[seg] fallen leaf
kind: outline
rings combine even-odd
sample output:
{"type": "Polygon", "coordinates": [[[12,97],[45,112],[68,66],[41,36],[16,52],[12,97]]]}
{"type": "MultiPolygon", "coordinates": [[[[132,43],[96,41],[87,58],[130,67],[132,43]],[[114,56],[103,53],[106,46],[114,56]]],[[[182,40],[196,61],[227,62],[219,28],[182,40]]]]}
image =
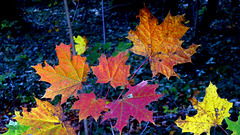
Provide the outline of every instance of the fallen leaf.
{"type": "Polygon", "coordinates": [[[184,15],[173,16],[169,13],[162,23],[159,25],[158,21],[156,17],[152,16],[151,12],[144,6],[144,8],[140,10],[140,14],[136,17],[140,17],[140,24],[136,27],[136,31],[130,30],[128,34],[127,38],[133,42],[134,46],[130,50],[135,53],[142,56],[149,57],[149,61],[151,66],[153,77],[160,73],[165,75],[169,80],[170,76],[180,76],[174,71],[173,66],[179,64],[185,63],[187,62],[191,62],[191,56],[196,53],[196,49],[200,46],[193,44],[187,49],[183,49],[180,45],[184,42],[180,40],[189,28],[184,26],[181,22],[184,21],[184,15]]]}
{"type": "Polygon", "coordinates": [[[149,85],[148,86],[147,81],[143,81],[137,85],[132,87],[128,84],[129,91],[124,95],[122,99],[114,101],[105,106],[111,110],[107,113],[106,113],[103,119],[103,121],[104,121],[111,118],[118,118],[117,122],[115,126],[118,130],[119,130],[120,134],[124,126],[126,126],[130,116],[132,116],[140,122],[143,121],[149,121],[153,123],[154,123],[153,118],[153,112],[146,109],[145,110],[145,106],[152,102],[157,100],[165,94],[155,94],[155,89],[159,86],[151,84],[149,85]]]}
{"type": "Polygon", "coordinates": [[[128,81],[127,80],[127,79],[130,75],[129,71],[130,69],[130,65],[125,65],[125,63],[127,60],[128,59],[127,54],[129,52],[125,51],[127,52],[122,52],[115,57],[111,57],[107,59],[105,55],[103,53],[99,59],[99,65],[97,66],[92,66],[93,73],[97,76],[98,79],[96,83],[106,83],[111,82],[110,85],[115,88],[118,86],[126,85],[128,81]]]}
{"type": "Polygon", "coordinates": [[[94,93],[92,92],[88,94],[86,93],[84,93],[79,96],[79,100],[75,102],[71,109],[80,109],[79,116],[79,121],[83,120],[81,119],[86,119],[87,117],[92,116],[95,120],[96,122],[99,117],[101,112],[103,111],[107,111],[107,108],[105,108],[106,104],[104,100],[99,98],[100,99],[96,99],[96,97],[94,93]]]}
{"type": "Polygon", "coordinates": [[[37,66],[32,66],[37,72],[41,77],[40,81],[45,81],[51,83],[51,87],[49,87],[46,91],[45,95],[43,97],[45,98],[49,98],[54,99],[55,95],[62,94],[61,104],[65,102],[71,95],[75,95],[77,94],[77,90],[82,89],[82,82],[85,82],[87,79],[87,74],[90,70],[87,63],[85,65],[86,57],[82,57],[78,55],[74,56],[72,56],[72,61],[71,58],[71,53],[70,51],[71,45],[66,45],[62,43],[60,46],[56,46],[56,50],[59,61],[59,65],[54,68],[49,65],[48,65],[45,60],[45,67],[44,67],[40,64],[35,65],[37,66]]]}
{"type": "Polygon", "coordinates": [[[71,126],[67,122],[63,122],[63,118],[64,118],[62,110],[61,105],[59,104],[56,106],[51,105],[50,103],[46,101],[42,101],[36,98],[35,98],[37,105],[37,107],[36,108],[32,108],[30,113],[27,110],[27,108],[22,108],[23,110],[22,115],[23,113],[23,117],[21,116],[19,111],[15,111],[15,113],[16,117],[14,117],[21,125],[30,126],[30,130],[29,128],[26,132],[22,133],[22,135],[34,134],[35,135],[51,135],[55,134],[62,135],[75,135],[75,132],[71,126]]]}
{"type": "Polygon", "coordinates": [[[182,120],[181,117],[176,121],[174,122],[176,123],[178,127],[182,128],[182,132],[191,132],[197,135],[199,135],[204,132],[205,132],[209,135],[210,135],[210,128],[213,126],[221,125],[222,122],[225,117],[229,117],[230,116],[229,111],[233,104],[228,102],[227,99],[222,99],[218,96],[217,91],[217,87],[210,82],[209,86],[207,87],[205,96],[203,101],[202,102],[198,102],[196,98],[192,98],[192,102],[193,106],[197,111],[196,115],[192,117],[186,116],[186,120],[182,120]]]}

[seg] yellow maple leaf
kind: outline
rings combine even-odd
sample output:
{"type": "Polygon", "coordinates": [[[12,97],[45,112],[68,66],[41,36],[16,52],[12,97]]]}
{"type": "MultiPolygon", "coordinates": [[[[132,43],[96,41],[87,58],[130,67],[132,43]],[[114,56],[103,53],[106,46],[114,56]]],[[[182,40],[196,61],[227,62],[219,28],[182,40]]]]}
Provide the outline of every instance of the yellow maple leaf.
{"type": "Polygon", "coordinates": [[[29,128],[26,132],[22,133],[22,135],[27,135],[31,134],[38,135],[51,135],[55,134],[60,135],[75,135],[75,131],[74,130],[70,125],[69,123],[65,122],[63,122],[63,118],[64,118],[62,109],[60,104],[59,104],[56,106],[51,105],[50,103],[46,101],[42,101],[36,98],[35,98],[37,105],[37,107],[36,108],[32,108],[30,113],[27,110],[27,108],[22,108],[23,110],[22,115],[23,113],[23,117],[21,116],[19,111],[15,111],[16,118],[15,116],[14,119],[15,119],[22,125],[30,126],[30,130],[29,128]]]}
{"type": "Polygon", "coordinates": [[[197,111],[196,115],[192,117],[186,116],[186,120],[182,120],[181,117],[176,121],[174,122],[176,123],[178,127],[182,128],[182,132],[191,132],[197,135],[199,135],[204,132],[205,132],[209,135],[210,135],[210,128],[213,126],[221,125],[222,122],[225,117],[230,117],[229,110],[232,107],[233,103],[228,102],[227,99],[223,99],[218,96],[217,91],[217,87],[210,82],[209,86],[206,89],[206,93],[203,101],[202,102],[198,102],[196,98],[194,97],[191,102],[192,102],[193,106],[197,111]]]}
{"type": "Polygon", "coordinates": [[[73,37],[74,41],[78,44],[75,44],[75,49],[78,55],[79,55],[83,54],[86,50],[86,45],[88,42],[85,36],[83,37],[82,37],[78,35],[76,39],[76,37],[73,37]]]}

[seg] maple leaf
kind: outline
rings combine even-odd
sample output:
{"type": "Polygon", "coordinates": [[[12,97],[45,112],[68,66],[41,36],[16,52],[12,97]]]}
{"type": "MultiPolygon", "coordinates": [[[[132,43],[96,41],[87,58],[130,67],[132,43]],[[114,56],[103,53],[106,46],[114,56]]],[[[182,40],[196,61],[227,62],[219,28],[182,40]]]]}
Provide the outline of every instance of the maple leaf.
{"type": "Polygon", "coordinates": [[[119,53],[116,57],[111,57],[107,59],[106,58],[106,57],[103,53],[99,59],[99,65],[97,66],[92,66],[93,74],[95,74],[96,75],[98,79],[96,83],[106,83],[111,82],[110,85],[115,88],[118,86],[126,85],[127,83],[127,79],[130,75],[129,71],[130,69],[130,65],[125,65],[125,61],[126,62],[128,58],[127,55],[128,51],[124,52],[119,53]]]}
{"type": "Polygon", "coordinates": [[[88,42],[85,36],[82,38],[81,36],[77,36],[77,38],[75,37],[73,37],[74,41],[78,44],[75,44],[75,49],[78,55],[79,55],[83,54],[86,50],[86,45],[88,42]]]}
{"type": "Polygon", "coordinates": [[[192,132],[197,135],[199,135],[204,132],[205,132],[209,135],[210,133],[210,128],[213,126],[221,125],[221,123],[225,117],[226,117],[230,116],[229,111],[233,104],[228,102],[227,99],[222,99],[218,96],[217,91],[217,87],[210,82],[209,86],[206,89],[206,93],[203,101],[202,102],[198,102],[196,98],[194,97],[191,102],[192,102],[193,106],[197,111],[196,115],[192,117],[186,116],[186,117],[185,121],[180,118],[176,121],[175,122],[178,126],[178,127],[182,128],[182,132],[192,132]]]}
{"type": "Polygon", "coordinates": [[[230,120],[226,117],[225,119],[228,126],[228,128],[226,128],[232,131],[233,131],[232,135],[239,135],[240,133],[240,114],[238,117],[238,121],[236,122],[234,122],[230,120]]]}
{"type": "Polygon", "coordinates": [[[8,127],[8,131],[2,135],[22,135],[20,134],[26,131],[30,128],[30,126],[20,125],[20,123],[19,122],[15,122],[11,120],[10,120],[9,124],[5,125],[8,127]]]}
{"type": "Polygon", "coordinates": [[[49,87],[46,91],[45,95],[42,97],[47,98],[49,98],[54,99],[55,95],[62,94],[62,97],[61,104],[65,102],[69,96],[77,94],[77,90],[82,89],[82,82],[85,82],[87,79],[87,74],[90,70],[90,69],[86,63],[85,65],[86,57],[82,57],[78,55],[74,56],[72,56],[72,61],[71,58],[71,53],[70,51],[71,45],[66,45],[62,43],[61,42],[60,46],[56,46],[57,58],[58,56],[59,61],[59,65],[54,68],[49,65],[48,65],[45,60],[45,67],[41,67],[43,66],[40,64],[35,65],[37,66],[32,66],[37,72],[41,77],[40,81],[45,81],[51,83],[51,87],[49,87]]]}
{"type": "Polygon", "coordinates": [[[14,117],[21,125],[30,126],[30,129],[23,133],[22,134],[26,135],[30,134],[39,135],[51,135],[55,134],[68,135],[75,135],[75,132],[71,126],[67,122],[63,122],[63,118],[64,118],[62,109],[60,104],[59,104],[56,106],[51,105],[50,103],[46,101],[42,101],[36,98],[35,98],[37,106],[36,108],[32,108],[30,113],[27,110],[27,108],[21,108],[24,110],[22,111],[23,117],[21,116],[19,111],[15,111],[15,113],[16,117],[14,117]]]}
{"type": "Polygon", "coordinates": [[[147,81],[143,81],[137,85],[133,87],[128,84],[129,91],[124,95],[122,99],[114,101],[110,103],[106,106],[107,108],[111,109],[110,112],[106,113],[103,119],[103,121],[104,121],[110,118],[118,118],[117,122],[115,126],[120,132],[120,135],[123,128],[123,127],[127,125],[127,122],[130,116],[132,116],[140,122],[143,121],[149,121],[153,123],[153,112],[146,109],[145,108],[146,105],[154,101],[155,101],[159,100],[157,99],[161,97],[165,94],[155,94],[155,89],[159,86],[151,84],[149,85],[148,86],[147,81]]]}
{"type": "Polygon", "coordinates": [[[184,21],[184,15],[173,16],[169,13],[162,23],[158,26],[158,21],[156,17],[152,16],[151,12],[144,6],[144,8],[140,10],[140,14],[136,17],[140,17],[140,24],[136,27],[136,31],[130,30],[128,34],[127,38],[133,42],[134,46],[130,50],[135,53],[142,56],[149,57],[149,60],[151,67],[152,72],[154,77],[157,73],[161,73],[165,75],[169,79],[171,75],[179,77],[177,73],[173,70],[173,66],[179,64],[185,63],[187,62],[191,62],[191,56],[196,53],[196,49],[200,46],[193,44],[187,49],[183,49],[180,45],[184,42],[180,40],[189,28],[184,26],[181,22],[184,21]]]}
{"type": "Polygon", "coordinates": [[[103,111],[107,111],[107,108],[105,108],[106,104],[104,100],[102,99],[97,99],[96,101],[96,97],[94,93],[92,92],[88,94],[86,93],[84,93],[79,96],[79,100],[75,102],[73,106],[72,105],[72,109],[80,109],[79,116],[79,121],[83,120],[81,119],[85,119],[89,116],[92,116],[95,120],[96,122],[99,117],[101,112],[103,111]]]}

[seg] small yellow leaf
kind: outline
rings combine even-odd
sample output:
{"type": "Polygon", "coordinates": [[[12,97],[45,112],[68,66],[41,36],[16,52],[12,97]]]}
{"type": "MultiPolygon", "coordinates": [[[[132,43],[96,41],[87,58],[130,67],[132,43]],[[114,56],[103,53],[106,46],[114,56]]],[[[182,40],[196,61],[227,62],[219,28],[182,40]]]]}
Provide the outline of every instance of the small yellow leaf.
{"type": "Polygon", "coordinates": [[[192,117],[186,116],[186,117],[185,121],[180,118],[176,121],[174,122],[176,123],[178,127],[182,128],[182,132],[191,132],[197,135],[199,135],[204,132],[205,132],[209,135],[210,135],[210,128],[213,126],[221,125],[222,122],[225,117],[230,117],[229,110],[232,107],[233,103],[228,102],[227,99],[223,99],[218,96],[217,91],[217,87],[210,82],[210,83],[206,90],[206,94],[203,101],[202,102],[198,102],[196,98],[194,97],[191,102],[192,102],[193,106],[197,111],[196,115],[192,117]]]}
{"type": "Polygon", "coordinates": [[[83,54],[86,50],[86,45],[88,42],[85,36],[84,37],[78,36],[76,37],[78,38],[74,37],[73,38],[75,42],[76,42],[75,47],[77,54],[79,55],[83,54]]]}
{"type": "Polygon", "coordinates": [[[183,23],[186,24],[190,23],[190,20],[187,20],[187,21],[183,23]]]}
{"type": "Polygon", "coordinates": [[[108,105],[110,102],[111,101],[106,101],[106,105],[108,105]]]}

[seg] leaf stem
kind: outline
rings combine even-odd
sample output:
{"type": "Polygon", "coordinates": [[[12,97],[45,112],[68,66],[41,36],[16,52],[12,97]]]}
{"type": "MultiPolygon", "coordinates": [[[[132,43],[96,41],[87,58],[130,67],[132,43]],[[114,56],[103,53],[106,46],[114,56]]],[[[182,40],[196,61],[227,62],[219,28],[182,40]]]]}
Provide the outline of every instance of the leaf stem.
{"type": "Polygon", "coordinates": [[[219,125],[218,125],[224,132],[226,135],[230,135],[225,131],[227,130],[225,130],[219,125]]]}
{"type": "Polygon", "coordinates": [[[97,91],[96,91],[94,87],[87,83],[83,82],[82,83],[82,84],[89,85],[94,91],[98,96],[100,99],[101,97],[97,91]]]}
{"type": "Polygon", "coordinates": [[[105,99],[106,99],[110,89],[110,83],[108,89],[106,96],[105,95],[105,99]]]}
{"type": "Polygon", "coordinates": [[[142,64],[135,72],[132,76],[129,81],[130,83],[131,80],[140,69],[149,59],[151,57],[148,57],[142,64]]]}
{"type": "MultiPolygon", "coordinates": [[[[130,82],[135,75],[140,69],[149,59],[151,57],[148,57],[138,68],[129,80],[128,82],[130,82]]],[[[123,93],[127,86],[127,84],[124,89],[123,89],[121,93],[117,99],[118,100],[123,93]]]]}
{"type": "Polygon", "coordinates": [[[112,123],[110,119],[111,131],[112,131],[112,135],[115,135],[113,129],[112,123]]]}

